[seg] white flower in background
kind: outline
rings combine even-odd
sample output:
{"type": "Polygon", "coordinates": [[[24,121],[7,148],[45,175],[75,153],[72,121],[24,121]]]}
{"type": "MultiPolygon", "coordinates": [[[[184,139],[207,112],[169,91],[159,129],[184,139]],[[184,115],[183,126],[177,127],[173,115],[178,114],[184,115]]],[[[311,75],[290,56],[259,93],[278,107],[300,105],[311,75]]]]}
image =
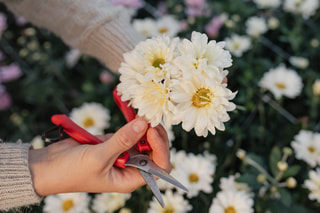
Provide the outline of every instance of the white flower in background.
{"type": "Polygon", "coordinates": [[[91,103],[85,103],[80,106],[81,107],[74,108],[71,110],[70,115],[70,119],[80,126],[85,129],[92,134],[103,134],[104,130],[109,127],[110,113],[108,109],[103,106],[104,105],[97,103],[93,102],[91,103]]]}
{"type": "Polygon", "coordinates": [[[277,67],[273,69],[271,69],[263,75],[263,76],[259,83],[259,86],[265,89],[270,90],[275,97],[276,99],[280,99],[283,95],[289,98],[294,98],[300,94],[302,90],[303,84],[301,77],[297,74],[294,70],[286,68],[285,65],[282,64],[277,67]]]}
{"type": "Polygon", "coordinates": [[[159,205],[158,200],[157,202],[154,198],[150,203],[150,206],[148,210],[147,209],[147,213],[164,213],[168,212],[173,213],[186,213],[192,210],[192,206],[188,203],[188,201],[184,199],[184,198],[181,194],[177,193],[173,193],[171,190],[167,190],[162,196],[165,204],[166,206],[166,208],[164,209],[159,205]]]}
{"type": "Polygon", "coordinates": [[[69,68],[73,68],[78,62],[82,55],[82,53],[77,49],[73,48],[71,49],[69,50],[71,51],[68,51],[65,57],[66,62],[66,66],[69,68]]]}
{"type": "Polygon", "coordinates": [[[316,11],[319,7],[319,0],[285,0],[284,3],[283,7],[284,11],[286,11],[295,14],[300,14],[302,15],[304,19],[308,19],[308,18],[316,13],[316,11]]]}
{"type": "MultiPolygon", "coordinates": [[[[213,176],[215,172],[216,166],[216,157],[210,158],[200,154],[196,155],[192,153],[189,153],[182,163],[176,168],[176,174],[175,172],[176,178],[190,191],[186,194],[189,199],[198,195],[200,191],[207,193],[211,193],[213,189],[212,188],[213,176]]],[[[183,190],[177,190],[182,193],[186,193],[183,190]]]]}
{"type": "Polygon", "coordinates": [[[208,42],[208,38],[206,34],[202,34],[197,32],[192,32],[191,41],[187,39],[183,39],[181,43],[178,46],[180,54],[175,60],[176,65],[182,72],[184,78],[189,78],[194,75],[201,75],[202,78],[214,83],[216,82],[221,83],[223,79],[227,74],[223,69],[231,66],[232,64],[231,54],[224,49],[225,42],[219,42],[217,43],[214,39],[208,42]]]}
{"type": "Polygon", "coordinates": [[[219,186],[222,191],[234,190],[239,191],[244,191],[248,193],[251,193],[251,190],[247,183],[245,183],[237,182],[236,179],[237,178],[241,175],[237,173],[238,174],[227,176],[229,177],[224,177],[220,179],[220,184],[219,186]]]}
{"type": "Polygon", "coordinates": [[[163,35],[164,34],[172,38],[177,35],[180,31],[180,24],[179,22],[174,16],[170,15],[164,15],[156,21],[156,25],[155,36],[163,35]]]}
{"type": "Polygon", "coordinates": [[[234,55],[238,57],[241,57],[243,54],[245,52],[251,48],[251,40],[250,38],[246,36],[242,36],[234,34],[230,37],[225,39],[226,45],[226,49],[227,49],[234,55]]]}
{"type": "Polygon", "coordinates": [[[312,167],[314,167],[318,165],[320,165],[320,133],[313,133],[315,132],[305,130],[301,130],[294,138],[294,139],[291,143],[291,145],[295,152],[295,156],[296,158],[304,161],[309,165],[312,167]]]}
{"type": "Polygon", "coordinates": [[[309,173],[309,179],[306,179],[304,182],[304,187],[307,188],[310,192],[308,196],[309,199],[312,200],[316,200],[319,204],[320,202],[320,168],[315,169],[317,170],[310,170],[309,173]]]}
{"type": "Polygon", "coordinates": [[[44,147],[44,141],[43,141],[41,136],[37,135],[39,136],[34,137],[31,141],[32,142],[30,142],[34,150],[35,149],[39,149],[44,147]]]}
{"type": "Polygon", "coordinates": [[[89,213],[89,206],[90,198],[87,193],[63,193],[65,194],[60,194],[50,195],[46,197],[45,196],[43,211],[46,213],[89,213]]]}
{"type": "Polygon", "coordinates": [[[144,36],[147,38],[149,38],[155,35],[156,33],[156,21],[153,19],[149,18],[146,18],[142,19],[134,19],[132,23],[133,27],[144,36]]]}
{"type": "Polygon", "coordinates": [[[319,79],[315,80],[315,81],[312,86],[313,91],[313,95],[318,96],[320,95],[320,79],[319,79]]]}
{"type": "Polygon", "coordinates": [[[271,17],[269,18],[268,18],[267,22],[268,28],[273,30],[278,28],[280,24],[279,19],[275,17],[271,17]]]}
{"type": "Polygon", "coordinates": [[[292,63],[290,64],[298,68],[303,69],[307,68],[309,64],[309,60],[307,58],[295,56],[292,56],[289,58],[289,62],[292,63]]]}
{"type": "Polygon", "coordinates": [[[268,27],[266,21],[264,18],[254,16],[249,18],[248,19],[245,24],[246,26],[246,31],[248,35],[254,38],[256,38],[265,33],[266,31],[267,33],[268,27]]]}
{"type": "Polygon", "coordinates": [[[258,8],[264,9],[269,8],[276,8],[281,4],[281,0],[253,0],[256,4],[258,8]]]}
{"type": "Polygon", "coordinates": [[[209,213],[230,213],[228,212],[237,213],[252,213],[254,212],[253,207],[254,202],[253,200],[246,192],[242,191],[230,190],[225,190],[227,191],[222,191],[218,192],[215,198],[214,198],[209,210],[209,213]]]}
{"type": "MultiPolygon", "coordinates": [[[[184,164],[186,157],[187,159],[187,154],[185,150],[181,150],[177,151],[175,150],[177,149],[174,148],[170,149],[170,159],[172,167],[170,174],[172,176],[176,179],[179,174],[179,169],[180,169],[182,164],[184,164]]],[[[174,188],[174,186],[166,181],[162,180],[163,179],[158,179],[157,182],[158,186],[161,190],[172,189],[174,188]]]]}
{"type": "Polygon", "coordinates": [[[125,205],[126,201],[131,198],[131,193],[99,193],[101,194],[97,194],[93,201],[92,205],[92,209],[97,213],[114,212],[116,211],[125,205]]]}
{"type": "Polygon", "coordinates": [[[177,80],[171,85],[172,91],[170,97],[171,100],[176,103],[177,111],[175,115],[177,120],[181,120],[183,130],[190,131],[193,127],[197,136],[207,136],[209,130],[214,135],[216,132],[215,128],[222,131],[225,129],[224,122],[228,121],[230,118],[227,112],[235,109],[236,105],[229,101],[235,97],[236,93],[232,93],[229,89],[226,88],[226,84],[207,85],[194,75],[190,80],[177,80]]]}

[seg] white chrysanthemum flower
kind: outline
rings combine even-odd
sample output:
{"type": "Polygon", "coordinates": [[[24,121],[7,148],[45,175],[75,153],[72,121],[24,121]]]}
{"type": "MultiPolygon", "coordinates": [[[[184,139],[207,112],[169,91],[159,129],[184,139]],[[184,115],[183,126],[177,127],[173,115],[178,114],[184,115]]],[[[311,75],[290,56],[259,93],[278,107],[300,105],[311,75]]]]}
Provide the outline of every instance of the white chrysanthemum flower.
{"type": "Polygon", "coordinates": [[[96,213],[114,212],[116,211],[125,205],[126,201],[131,198],[131,193],[99,193],[101,194],[97,194],[93,201],[92,208],[96,213]]]}
{"type": "Polygon", "coordinates": [[[301,130],[294,138],[294,139],[291,143],[291,145],[295,152],[295,156],[296,158],[304,161],[309,165],[312,167],[314,167],[318,165],[320,165],[320,134],[305,130],[301,130]]]}
{"type": "Polygon", "coordinates": [[[156,25],[156,21],[154,19],[148,18],[144,18],[146,19],[134,19],[132,23],[133,27],[144,36],[147,38],[149,38],[156,35],[156,29],[157,31],[156,25]]]}
{"type": "Polygon", "coordinates": [[[319,204],[320,202],[320,168],[315,169],[317,170],[310,170],[309,173],[309,179],[305,180],[304,185],[305,189],[306,187],[310,192],[308,196],[309,199],[312,200],[316,200],[319,204]]]}
{"type": "Polygon", "coordinates": [[[87,193],[66,193],[62,194],[50,195],[46,197],[45,196],[43,211],[46,213],[89,213],[89,206],[90,198],[87,193]]]}
{"type": "Polygon", "coordinates": [[[156,32],[155,36],[163,35],[164,34],[172,38],[177,35],[180,31],[180,24],[179,22],[174,16],[170,15],[164,15],[155,22],[155,29],[156,27],[155,34],[156,32]]]}
{"type": "Polygon", "coordinates": [[[229,38],[226,38],[225,43],[226,41],[226,49],[227,49],[234,55],[238,57],[241,57],[244,52],[250,49],[251,45],[251,40],[250,38],[246,36],[242,36],[234,34],[229,38]]]}
{"type": "Polygon", "coordinates": [[[248,19],[245,24],[246,26],[246,31],[248,35],[254,38],[256,38],[265,33],[266,31],[267,33],[268,27],[266,21],[264,18],[253,16],[248,19]]]}
{"type": "Polygon", "coordinates": [[[187,131],[189,131],[193,128],[198,136],[207,136],[209,130],[214,135],[216,132],[215,128],[222,131],[225,129],[224,122],[228,121],[230,118],[227,112],[235,109],[236,108],[235,104],[229,101],[235,97],[236,93],[232,93],[226,86],[226,84],[207,85],[194,75],[193,77],[188,80],[180,81],[178,80],[173,83],[171,88],[172,90],[170,97],[171,100],[176,103],[177,111],[175,120],[182,120],[182,128],[187,131]]]}
{"type": "Polygon", "coordinates": [[[278,28],[280,24],[280,22],[278,18],[274,17],[269,17],[271,18],[268,18],[267,24],[269,28],[270,29],[272,29],[273,30],[278,28]]]}
{"type": "Polygon", "coordinates": [[[31,141],[32,142],[30,142],[34,150],[35,149],[39,149],[44,147],[44,141],[43,141],[41,136],[37,135],[39,136],[34,137],[31,141]]]}
{"type": "Polygon", "coordinates": [[[175,65],[181,69],[184,78],[189,78],[196,74],[201,74],[205,80],[207,78],[216,80],[217,82],[221,82],[228,72],[223,72],[223,69],[231,66],[232,64],[231,54],[226,50],[224,50],[225,42],[219,42],[217,43],[214,39],[208,42],[208,38],[206,34],[202,34],[197,32],[192,32],[191,41],[187,39],[183,39],[178,48],[180,52],[180,56],[177,57],[175,61],[175,65]]]}
{"type": "Polygon", "coordinates": [[[77,63],[81,57],[82,55],[82,53],[77,49],[73,48],[68,52],[67,53],[65,57],[66,62],[66,66],[69,68],[73,68],[77,63]]]}
{"type": "Polygon", "coordinates": [[[247,183],[245,183],[237,182],[236,179],[237,178],[241,175],[237,173],[238,174],[232,175],[231,175],[228,177],[224,177],[220,179],[220,185],[219,185],[221,190],[225,191],[229,190],[244,191],[248,193],[249,195],[251,192],[251,190],[247,183]]]}
{"type": "Polygon", "coordinates": [[[316,13],[316,11],[319,7],[319,0],[285,0],[283,5],[284,11],[286,11],[295,14],[300,14],[302,15],[304,19],[308,19],[308,18],[316,13]]]}
{"type": "Polygon", "coordinates": [[[105,129],[109,127],[110,114],[109,110],[99,103],[91,102],[93,103],[85,103],[81,105],[81,106],[77,108],[73,108],[70,114],[70,119],[80,126],[85,129],[92,134],[98,135],[99,134],[103,134],[104,130],[105,129]]]}
{"type": "Polygon", "coordinates": [[[309,64],[309,60],[307,58],[296,56],[292,56],[289,58],[289,62],[294,66],[298,68],[303,69],[307,68],[309,64]]]}
{"type": "MultiPolygon", "coordinates": [[[[187,197],[190,198],[194,197],[198,195],[200,191],[207,193],[211,193],[213,189],[212,188],[213,176],[215,172],[216,164],[215,156],[211,159],[203,155],[197,154],[199,155],[194,155],[193,153],[189,153],[182,163],[176,169],[175,177],[188,189],[187,197]]],[[[186,192],[179,189],[179,192],[184,193],[186,192]]]]}
{"type": "Polygon", "coordinates": [[[244,191],[226,190],[227,191],[222,191],[218,192],[215,198],[214,198],[209,210],[209,213],[225,213],[229,212],[238,213],[250,213],[254,212],[253,207],[254,202],[252,198],[245,192],[244,191]]]}
{"type": "Polygon", "coordinates": [[[184,198],[181,194],[177,193],[173,193],[171,190],[167,190],[162,196],[166,207],[165,209],[160,206],[158,202],[154,199],[150,202],[150,206],[148,210],[147,209],[147,213],[164,213],[168,212],[173,213],[186,213],[192,210],[192,206],[188,203],[188,201],[184,199],[184,198]]]}
{"type": "MultiPolygon", "coordinates": [[[[180,168],[182,164],[184,164],[186,157],[187,159],[187,153],[183,150],[177,151],[175,150],[177,149],[173,148],[171,149],[170,150],[170,162],[171,160],[172,169],[170,175],[171,175],[176,178],[177,178],[179,172],[179,168],[180,168]]],[[[173,189],[174,187],[175,186],[171,184],[166,181],[162,180],[163,179],[158,179],[157,182],[158,187],[162,190],[173,189]]]]}
{"type": "Polygon", "coordinates": [[[289,98],[294,98],[300,94],[302,90],[303,84],[301,77],[297,74],[294,70],[286,68],[285,65],[280,64],[277,68],[271,69],[267,72],[265,73],[259,83],[259,86],[265,89],[266,89],[270,90],[275,97],[276,99],[280,99],[283,95],[289,98]]]}
{"type": "Polygon", "coordinates": [[[259,8],[263,9],[270,8],[276,8],[281,4],[281,0],[253,0],[256,4],[258,7],[259,8]]]}

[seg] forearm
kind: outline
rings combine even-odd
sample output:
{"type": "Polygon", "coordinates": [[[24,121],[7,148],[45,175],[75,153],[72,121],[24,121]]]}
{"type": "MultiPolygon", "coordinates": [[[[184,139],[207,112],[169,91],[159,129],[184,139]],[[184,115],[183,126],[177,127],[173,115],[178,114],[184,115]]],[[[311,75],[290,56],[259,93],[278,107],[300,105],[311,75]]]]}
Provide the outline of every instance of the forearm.
{"type": "Polygon", "coordinates": [[[143,37],[136,31],[132,27],[130,23],[130,18],[127,11],[122,7],[112,5],[109,1],[103,0],[73,0],[0,0],[13,12],[24,17],[29,21],[37,26],[46,28],[60,37],[69,45],[78,49],[84,53],[93,56],[100,60],[113,71],[117,72],[121,62],[123,61],[123,53],[130,51],[143,37]]]}
{"type": "Polygon", "coordinates": [[[22,206],[40,203],[41,199],[35,192],[33,188],[32,181],[28,165],[28,155],[30,144],[6,143],[0,143],[0,210],[5,210],[22,206]]]}

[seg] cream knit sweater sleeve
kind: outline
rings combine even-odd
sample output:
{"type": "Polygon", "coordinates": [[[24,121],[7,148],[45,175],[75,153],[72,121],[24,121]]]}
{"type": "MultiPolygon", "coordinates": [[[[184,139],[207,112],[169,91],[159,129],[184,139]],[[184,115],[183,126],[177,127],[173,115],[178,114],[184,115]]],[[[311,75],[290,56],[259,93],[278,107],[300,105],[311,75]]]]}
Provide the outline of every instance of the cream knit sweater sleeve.
{"type": "Polygon", "coordinates": [[[30,144],[24,143],[0,143],[0,210],[7,210],[11,208],[38,203],[40,203],[41,199],[35,192],[33,188],[31,176],[28,165],[28,153],[30,144]]]}
{"type": "Polygon", "coordinates": [[[117,72],[123,59],[123,53],[133,49],[138,42],[145,38],[132,28],[130,24],[129,12],[124,7],[112,5],[109,0],[0,0],[5,3],[9,10],[18,15],[22,16],[35,25],[45,28],[53,32],[58,36],[63,39],[66,44],[78,49],[82,52],[98,59],[114,72],[117,72]]]}

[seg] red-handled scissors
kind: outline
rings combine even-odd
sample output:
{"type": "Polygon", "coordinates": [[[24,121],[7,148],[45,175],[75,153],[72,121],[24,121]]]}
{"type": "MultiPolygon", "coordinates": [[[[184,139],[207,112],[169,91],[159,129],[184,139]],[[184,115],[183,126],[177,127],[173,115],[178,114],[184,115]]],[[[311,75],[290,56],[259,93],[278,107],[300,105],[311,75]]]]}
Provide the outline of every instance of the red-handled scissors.
{"type": "MultiPolygon", "coordinates": [[[[136,146],[136,150],[128,152],[125,152],[120,155],[114,163],[114,166],[121,168],[126,168],[126,166],[136,167],[150,188],[153,193],[155,197],[163,208],[166,208],[163,200],[158,186],[156,182],[155,176],[164,180],[180,188],[185,191],[189,190],[179,182],[165,171],[159,167],[149,158],[148,153],[151,150],[145,134],[139,141],[136,146]]],[[[60,136],[62,136],[62,130],[78,142],[84,144],[90,144],[94,145],[104,142],[91,134],[79,126],[75,123],[67,116],[63,114],[52,115],[51,120],[60,130],[60,136]]],[[[128,104],[128,102],[121,101],[121,97],[117,94],[116,88],[113,92],[113,96],[115,101],[122,112],[124,116],[128,122],[132,120],[136,117],[135,111],[128,104]]],[[[53,141],[46,137],[46,134],[52,130],[50,130],[43,134],[44,141],[53,141]]]]}

